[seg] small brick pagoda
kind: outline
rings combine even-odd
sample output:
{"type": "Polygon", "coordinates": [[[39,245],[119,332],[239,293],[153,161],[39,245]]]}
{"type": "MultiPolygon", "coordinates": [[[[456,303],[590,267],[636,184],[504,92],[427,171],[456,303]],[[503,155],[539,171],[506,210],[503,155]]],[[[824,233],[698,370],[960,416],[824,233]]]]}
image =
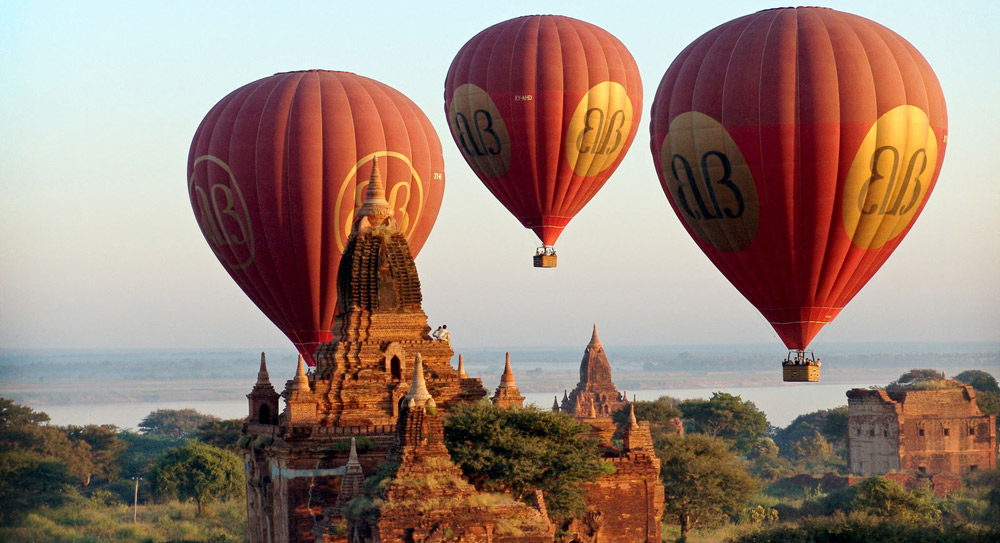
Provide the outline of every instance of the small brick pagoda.
{"type": "Polygon", "coordinates": [[[504,372],[501,376],[501,380],[500,384],[496,389],[494,395],[491,399],[492,403],[500,407],[509,408],[519,408],[523,407],[524,397],[520,393],[516,385],[515,378],[511,368],[510,353],[507,352],[504,372]]]}

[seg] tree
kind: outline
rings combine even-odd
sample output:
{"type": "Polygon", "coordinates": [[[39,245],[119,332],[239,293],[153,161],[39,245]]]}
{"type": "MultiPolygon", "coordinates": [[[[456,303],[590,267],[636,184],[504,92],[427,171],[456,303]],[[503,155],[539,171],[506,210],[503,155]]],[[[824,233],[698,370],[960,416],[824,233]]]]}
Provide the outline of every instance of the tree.
{"type": "MultiPolygon", "coordinates": [[[[682,415],[681,411],[676,408],[677,400],[666,395],[654,401],[635,401],[630,405],[634,406],[636,419],[649,422],[651,434],[654,440],[660,438],[677,434],[678,429],[674,422],[679,421],[682,415]]],[[[630,409],[627,404],[613,415],[613,420],[619,430],[624,427],[629,418],[630,409]]]]}
{"type": "Polygon", "coordinates": [[[237,442],[240,438],[244,422],[244,419],[230,419],[226,420],[218,419],[212,419],[200,425],[193,434],[198,441],[235,452],[238,452],[237,442]]]}
{"type": "Polygon", "coordinates": [[[152,412],[139,423],[140,432],[144,434],[153,434],[173,438],[184,438],[192,436],[198,427],[217,418],[213,416],[200,413],[193,409],[174,410],[170,409],[161,409],[152,412]]]}
{"type": "Polygon", "coordinates": [[[904,385],[923,380],[940,380],[945,378],[944,373],[933,369],[912,369],[902,375],[895,381],[901,385],[904,385]]]}
{"type": "Polygon", "coordinates": [[[0,398],[0,505],[0,524],[9,524],[34,507],[60,505],[73,491],[78,484],[88,482],[92,468],[89,444],[72,442],[62,429],[48,425],[48,415],[17,404],[7,398],[0,398]]]}
{"type": "Polygon", "coordinates": [[[823,462],[827,461],[832,457],[833,449],[827,440],[818,432],[813,432],[811,435],[803,437],[791,445],[789,453],[789,457],[798,460],[813,460],[823,462]]]}
{"type": "Polygon", "coordinates": [[[0,397],[0,429],[2,429],[32,425],[39,425],[50,421],[50,417],[45,412],[37,412],[29,407],[17,404],[11,399],[0,397]]]}
{"type": "Polygon", "coordinates": [[[678,407],[690,424],[691,430],[697,432],[731,441],[738,452],[745,453],[749,452],[756,441],[767,433],[769,426],[765,414],[758,409],[753,402],[743,401],[741,397],[722,392],[714,392],[709,400],[699,399],[683,401],[678,407]]]}
{"type": "Polygon", "coordinates": [[[944,373],[933,369],[912,369],[903,374],[896,380],[889,383],[885,388],[890,391],[914,389],[917,388],[925,388],[931,385],[940,385],[945,378],[944,373]]]}
{"type": "Polygon", "coordinates": [[[10,526],[25,513],[41,506],[53,507],[61,505],[72,492],[78,479],[69,473],[64,462],[46,457],[32,451],[0,449],[0,505],[0,526],[10,526]]]}
{"type": "Polygon", "coordinates": [[[683,437],[673,437],[659,440],[656,444],[656,451],[661,460],[661,475],[665,492],[665,516],[680,525],[681,535],[679,541],[686,541],[688,531],[700,524],[708,524],[740,509],[758,491],[759,483],[747,473],[737,456],[731,451],[725,441],[705,435],[690,434],[683,437]]]}
{"type": "Polygon", "coordinates": [[[550,517],[562,521],[583,512],[584,505],[581,484],[613,471],[611,464],[603,461],[598,454],[596,440],[587,437],[588,427],[574,421],[569,415],[531,408],[521,409],[503,409],[484,402],[453,407],[444,422],[445,442],[453,459],[462,469],[467,478],[481,491],[509,492],[517,499],[526,499],[538,489],[544,493],[550,517]]]}
{"type": "Polygon", "coordinates": [[[972,386],[978,392],[986,392],[994,394],[1000,394],[1000,386],[995,378],[990,374],[981,370],[966,370],[955,376],[955,380],[972,386]]]}
{"type": "Polygon", "coordinates": [[[882,477],[873,477],[860,482],[852,488],[853,496],[850,502],[850,507],[853,512],[859,512],[879,517],[899,519],[908,522],[931,522],[937,520],[941,513],[930,501],[926,491],[909,491],[898,482],[882,477]]]}
{"type": "Polygon", "coordinates": [[[189,441],[184,445],[171,450],[162,456],[149,474],[149,480],[156,495],[163,498],[176,498],[180,500],[194,500],[197,505],[198,516],[207,516],[207,506],[216,501],[242,497],[244,489],[244,475],[242,461],[234,453],[194,441],[189,441]]]}
{"type": "Polygon", "coordinates": [[[103,425],[69,426],[66,430],[67,435],[72,442],[85,442],[89,447],[93,469],[93,474],[105,481],[117,479],[121,471],[122,455],[126,449],[126,443],[118,437],[118,431],[115,425],[103,425]]]}
{"type": "Polygon", "coordinates": [[[786,427],[778,430],[774,433],[774,439],[784,456],[794,459],[793,448],[794,444],[806,438],[812,438],[814,434],[819,434],[832,445],[840,445],[845,443],[846,439],[848,415],[847,405],[828,410],[820,410],[798,416],[786,427]]]}

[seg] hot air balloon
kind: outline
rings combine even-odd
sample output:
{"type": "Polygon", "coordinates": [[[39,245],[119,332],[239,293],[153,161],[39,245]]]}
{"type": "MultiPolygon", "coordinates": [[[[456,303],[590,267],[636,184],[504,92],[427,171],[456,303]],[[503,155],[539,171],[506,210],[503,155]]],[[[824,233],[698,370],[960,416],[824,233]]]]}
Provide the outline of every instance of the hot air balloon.
{"type": "Polygon", "coordinates": [[[767,10],[741,17],[710,30],[682,51],[662,78],[651,109],[651,149],[662,188],[685,229],[726,278],[763,314],[791,352],[809,372],[786,365],[786,380],[818,380],[818,367],[805,349],[820,329],[838,315],[898,246],[925,205],[941,169],[947,138],[947,114],[942,90],[929,64],[911,44],[885,27],[861,17],[824,8],[800,7],[767,10]]]}
{"type": "Polygon", "coordinates": [[[230,93],[211,109],[195,133],[188,157],[188,191],[196,219],[208,243],[229,274],[257,306],[292,341],[311,366],[316,346],[330,340],[337,299],[337,270],[352,222],[377,161],[397,223],[404,232],[415,257],[426,240],[440,208],[444,187],[443,157],[439,139],[424,113],[400,92],[379,82],[351,73],[313,70],[275,74],[246,85],[230,93]]]}
{"type": "Polygon", "coordinates": [[[593,197],[619,165],[635,136],[641,114],[642,89],[638,69],[630,53],[615,37],[599,27],[570,17],[542,15],[518,17],[492,26],[473,37],[460,50],[451,65],[445,83],[445,109],[453,137],[468,164],[496,198],[526,227],[534,231],[542,242],[534,260],[536,267],[555,267],[554,243],[572,218],[593,197]]]}

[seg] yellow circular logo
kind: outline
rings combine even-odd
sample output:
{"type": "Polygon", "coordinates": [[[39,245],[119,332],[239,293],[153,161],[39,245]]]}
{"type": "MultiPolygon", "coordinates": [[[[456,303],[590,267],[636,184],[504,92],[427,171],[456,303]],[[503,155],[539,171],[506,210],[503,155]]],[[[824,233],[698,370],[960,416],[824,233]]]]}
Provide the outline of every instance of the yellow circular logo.
{"type": "Polygon", "coordinates": [[[722,251],[739,251],[751,243],[757,231],[759,216],[759,203],[753,176],[739,148],[723,126],[713,118],[700,112],[690,111],[677,116],[671,123],[661,147],[661,177],[682,219],[698,237],[722,251]]]}
{"type": "Polygon", "coordinates": [[[448,113],[450,127],[453,137],[470,166],[480,175],[489,179],[496,179],[505,175],[510,165],[511,155],[510,137],[506,126],[495,104],[486,91],[474,84],[464,84],[455,89],[448,113]]]}
{"type": "Polygon", "coordinates": [[[847,235],[855,245],[868,249],[876,249],[898,236],[909,225],[927,194],[930,184],[934,178],[937,161],[937,139],[925,112],[913,105],[902,105],[891,110],[880,117],[869,130],[856,153],[847,177],[842,202],[844,226],[847,235]]]}
{"type": "Polygon", "coordinates": [[[576,174],[589,177],[596,175],[611,166],[622,152],[631,129],[633,116],[633,107],[624,86],[616,82],[606,81],[593,86],[583,97],[576,108],[570,121],[565,141],[565,153],[576,174]]]}

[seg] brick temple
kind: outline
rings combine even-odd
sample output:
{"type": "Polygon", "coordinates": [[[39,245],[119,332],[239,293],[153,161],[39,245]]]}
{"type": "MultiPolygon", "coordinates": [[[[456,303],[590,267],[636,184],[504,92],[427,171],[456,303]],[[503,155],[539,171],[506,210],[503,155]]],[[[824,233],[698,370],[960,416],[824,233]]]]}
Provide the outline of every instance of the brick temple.
{"type": "MultiPolygon", "coordinates": [[[[479,379],[467,377],[461,355],[457,369],[450,364],[454,353],[448,341],[432,340],[423,307],[420,283],[407,242],[394,223],[376,163],[373,167],[365,200],[358,212],[338,270],[338,311],[331,341],[316,349],[316,367],[308,372],[300,357],[294,378],[286,382],[280,395],[272,385],[263,354],[256,384],[248,396],[250,414],[244,427],[249,541],[253,543],[337,542],[342,543],[522,542],[531,543],[554,542],[556,530],[545,513],[544,495],[525,505],[505,495],[482,494],[465,480],[444,446],[442,421],[452,405],[479,401],[488,394],[479,379]],[[366,485],[377,487],[381,497],[371,500],[366,485]]],[[[611,382],[610,369],[596,336],[596,330],[585,355],[580,384],[563,410],[589,425],[602,443],[602,455],[617,471],[587,486],[587,515],[560,536],[560,541],[611,543],[658,541],[663,493],[647,424],[631,420],[623,430],[624,444],[620,449],[611,444],[612,414],[627,403],[611,382]]],[[[524,399],[517,389],[509,357],[492,401],[505,408],[521,408],[524,399]]]]}
{"type": "Polygon", "coordinates": [[[853,475],[870,476],[901,472],[911,472],[915,474],[964,476],[971,471],[996,468],[997,437],[995,416],[983,414],[977,406],[975,390],[970,386],[952,381],[953,387],[934,390],[909,390],[897,391],[854,389],[847,392],[849,412],[848,427],[848,466],[853,475]]]}

